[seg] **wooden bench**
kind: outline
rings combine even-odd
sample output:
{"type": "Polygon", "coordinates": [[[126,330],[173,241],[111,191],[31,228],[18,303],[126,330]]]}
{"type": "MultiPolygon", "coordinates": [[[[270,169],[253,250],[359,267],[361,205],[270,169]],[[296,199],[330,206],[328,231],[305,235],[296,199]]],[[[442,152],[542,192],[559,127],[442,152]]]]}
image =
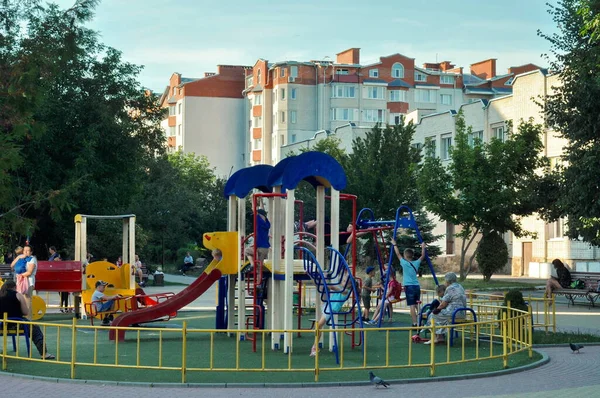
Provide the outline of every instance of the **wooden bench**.
{"type": "Polygon", "coordinates": [[[0,278],[6,280],[6,279],[10,279],[12,277],[13,271],[10,265],[11,264],[0,264],[0,278]]]}
{"type": "Polygon", "coordinates": [[[576,289],[566,288],[553,290],[553,294],[566,297],[568,301],[568,305],[575,305],[575,298],[584,298],[588,300],[590,307],[593,307],[600,296],[600,291],[598,291],[598,287],[600,279],[600,273],[596,272],[583,272],[571,271],[571,282],[581,280],[585,283],[585,287],[582,289],[576,289]]]}

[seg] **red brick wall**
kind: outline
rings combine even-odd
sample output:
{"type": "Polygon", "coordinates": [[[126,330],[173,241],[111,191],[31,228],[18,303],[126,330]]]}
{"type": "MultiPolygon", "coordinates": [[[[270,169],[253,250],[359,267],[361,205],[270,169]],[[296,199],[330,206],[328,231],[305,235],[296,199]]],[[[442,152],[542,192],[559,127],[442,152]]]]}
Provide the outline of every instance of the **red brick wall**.
{"type": "Polygon", "coordinates": [[[388,102],[387,107],[390,113],[401,113],[406,114],[408,111],[408,103],[402,102],[388,102]]]}
{"type": "Polygon", "coordinates": [[[496,76],[496,59],[489,59],[470,65],[471,74],[479,77],[483,79],[489,79],[496,76]]]}
{"type": "Polygon", "coordinates": [[[383,79],[389,83],[397,78],[392,77],[392,68],[395,63],[399,63],[403,65],[404,69],[404,77],[401,79],[409,84],[414,84],[414,59],[409,58],[399,54],[397,54],[387,57],[380,57],[380,63],[371,67],[363,69],[361,82],[369,77],[368,69],[378,69],[379,75],[379,79],[383,79]]]}
{"type": "Polygon", "coordinates": [[[337,54],[336,59],[336,63],[341,64],[360,64],[360,48],[351,48],[341,52],[337,54]]]}
{"type": "Polygon", "coordinates": [[[534,64],[529,63],[531,64],[522,65],[522,66],[511,67],[508,69],[508,73],[512,73],[516,75],[540,69],[540,67],[534,64]]]}

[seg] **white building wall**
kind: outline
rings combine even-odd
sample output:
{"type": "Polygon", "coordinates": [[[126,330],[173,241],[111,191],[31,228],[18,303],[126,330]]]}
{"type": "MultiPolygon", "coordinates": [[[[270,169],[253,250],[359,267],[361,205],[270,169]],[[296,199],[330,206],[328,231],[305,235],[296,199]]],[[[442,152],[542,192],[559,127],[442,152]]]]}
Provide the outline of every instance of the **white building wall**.
{"type": "Polygon", "coordinates": [[[182,127],[182,148],[185,153],[193,152],[197,155],[205,155],[208,159],[211,166],[215,167],[217,175],[227,177],[232,173],[244,167],[244,160],[247,125],[247,113],[245,99],[199,97],[184,97],[183,102],[183,111],[185,118],[185,123],[182,127]]]}

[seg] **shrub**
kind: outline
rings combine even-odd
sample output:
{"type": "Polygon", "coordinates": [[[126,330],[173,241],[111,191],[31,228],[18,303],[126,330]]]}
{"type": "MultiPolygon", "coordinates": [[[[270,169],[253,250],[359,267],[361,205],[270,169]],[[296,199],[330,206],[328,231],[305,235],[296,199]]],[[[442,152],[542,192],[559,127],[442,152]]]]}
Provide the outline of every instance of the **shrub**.
{"type": "Polygon", "coordinates": [[[496,231],[492,231],[484,234],[478,248],[476,257],[480,271],[483,275],[485,281],[489,281],[492,275],[503,268],[506,264],[508,260],[508,250],[506,244],[501,236],[496,231]]]}

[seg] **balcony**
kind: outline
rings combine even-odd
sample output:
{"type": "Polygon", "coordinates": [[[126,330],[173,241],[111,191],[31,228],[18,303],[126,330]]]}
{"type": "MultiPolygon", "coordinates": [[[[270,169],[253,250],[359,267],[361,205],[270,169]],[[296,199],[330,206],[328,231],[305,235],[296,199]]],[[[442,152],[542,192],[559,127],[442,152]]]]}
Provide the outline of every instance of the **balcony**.
{"type": "Polygon", "coordinates": [[[335,74],[333,78],[333,82],[342,83],[359,83],[359,76],[357,75],[349,75],[335,74]]]}

